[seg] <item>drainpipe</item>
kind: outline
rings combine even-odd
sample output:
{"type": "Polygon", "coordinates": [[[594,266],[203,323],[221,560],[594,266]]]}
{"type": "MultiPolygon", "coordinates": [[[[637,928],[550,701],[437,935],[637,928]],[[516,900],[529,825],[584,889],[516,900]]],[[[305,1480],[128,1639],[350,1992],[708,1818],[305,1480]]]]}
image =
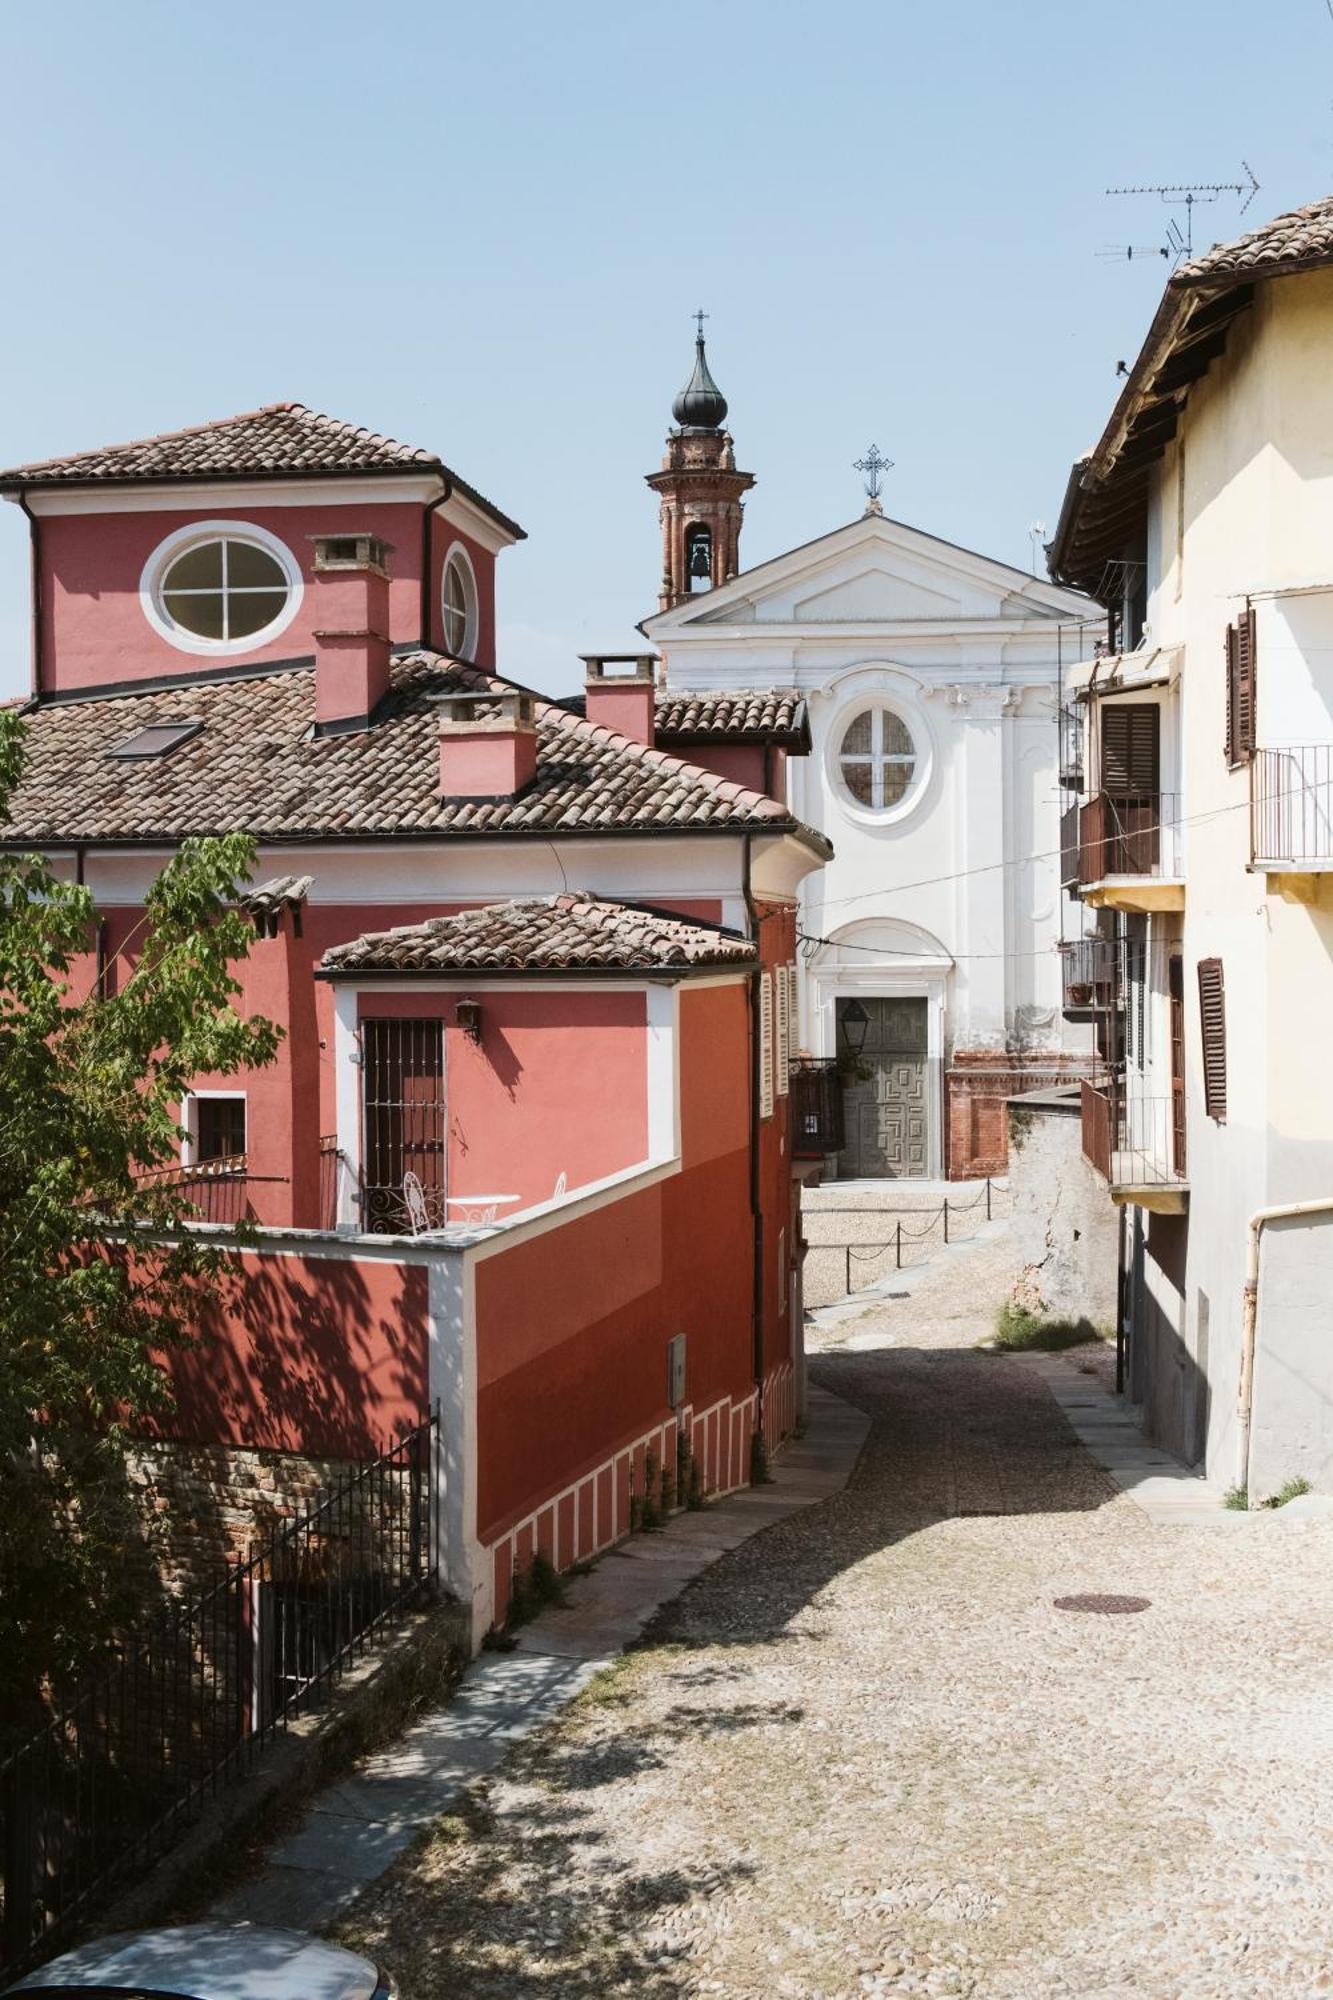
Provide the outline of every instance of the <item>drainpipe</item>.
{"type": "Polygon", "coordinates": [[[432,526],[436,513],[453,495],[452,483],[446,479],[443,483],[443,490],[437,498],[425,508],[423,515],[421,601],[421,647],[428,650],[431,645],[430,635],[433,595],[431,586],[432,526]]]}
{"type": "MultiPolygon", "coordinates": [[[[752,1310],[753,1336],[753,1363],[757,1400],[757,1426],[762,1427],[764,1306],[764,1232],[761,1187],[760,1150],[763,1126],[760,1114],[762,1061],[761,1004],[762,963],[758,963],[750,976],[749,989],[752,1058],[751,1062],[749,1132],[749,1192],[753,1245],[752,1310]]],[[[760,950],[761,933],[759,917],[752,889],[752,834],[744,835],[742,890],[751,938],[760,950]]]]}
{"type": "Polygon", "coordinates": [[[1254,1212],[1249,1221],[1246,1274],[1243,1297],[1242,1340],[1238,1397],[1238,1439],[1237,1484],[1248,1492],[1255,1360],[1261,1239],[1263,1229],[1271,1222],[1310,1215],[1333,1214],[1333,1195],[1305,1201],[1264,1207],[1254,1212]]]}

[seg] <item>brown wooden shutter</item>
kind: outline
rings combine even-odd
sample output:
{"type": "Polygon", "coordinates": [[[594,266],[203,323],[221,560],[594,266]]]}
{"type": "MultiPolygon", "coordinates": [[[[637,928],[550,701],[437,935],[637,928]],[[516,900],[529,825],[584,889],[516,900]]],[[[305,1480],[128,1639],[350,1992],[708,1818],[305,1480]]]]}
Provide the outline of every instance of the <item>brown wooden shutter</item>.
{"type": "Polygon", "coordinates": [[[1256,743],[1256,619],[1253,607],[1249,606],[1226,632],[1226,751],[1228,764],[1233,767],[1251,761],[1256,743]]]}
{"type": "Polygon", "coordinates": [[[1222,960],[1214,958],[1198,962],[1198,973],[1205,1109],[1209,1116],[1223,1122],[1227,1114],[1227,1072],[1224,985],[1222,960]]]}
{"type": "Polygon", "coordinates": [[[1158,794],[1160,777],[1160,709],[1155,703],[1106,703],[1101,712],[1102,746],[1101,769],[1101,789],[1109,794],[1138,797],[1158,794]]]}

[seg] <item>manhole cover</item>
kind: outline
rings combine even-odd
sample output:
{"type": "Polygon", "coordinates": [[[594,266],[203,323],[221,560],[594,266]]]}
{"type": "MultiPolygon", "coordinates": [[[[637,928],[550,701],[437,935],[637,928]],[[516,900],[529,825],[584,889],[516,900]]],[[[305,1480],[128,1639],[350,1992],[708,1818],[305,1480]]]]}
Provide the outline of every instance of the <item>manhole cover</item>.
{"type": "Polygon", "coordinates": [[[1110,1615],[1139,1613],[1149,1608],[1151,1600],[1141,1596],[1114,1594],[1087,1593],[1067,1596],[1054,1600],[1055,1608],[1068,1612],[1110,1615]]]}

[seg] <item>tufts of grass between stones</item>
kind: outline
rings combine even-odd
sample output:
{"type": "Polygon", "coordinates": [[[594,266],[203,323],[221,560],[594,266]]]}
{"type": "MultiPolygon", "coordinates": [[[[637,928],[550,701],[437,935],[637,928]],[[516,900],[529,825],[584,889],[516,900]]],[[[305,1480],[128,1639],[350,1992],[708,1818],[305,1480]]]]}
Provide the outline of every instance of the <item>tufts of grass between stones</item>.
{"type": "Polygon", "coordinates": [[[1039,1316],[1007,1301],[997,1311],[994,1334],[983,1344],[995,1352],[1055,1352],[1096,1342],[1108,1337],[1084,1316],[1077,1319],[1039,1316]]]}

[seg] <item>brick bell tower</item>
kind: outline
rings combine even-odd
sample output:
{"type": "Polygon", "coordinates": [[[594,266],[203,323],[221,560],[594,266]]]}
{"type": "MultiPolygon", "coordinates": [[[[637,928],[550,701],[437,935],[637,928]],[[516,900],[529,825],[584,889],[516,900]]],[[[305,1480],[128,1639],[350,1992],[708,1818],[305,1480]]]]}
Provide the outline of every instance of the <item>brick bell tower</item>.
{"type": "Polygon", "coordinates": [[[664,556],[659,610],[668,610],[693,594],[719,586],[737,574],[739,539],[743,514],[742,495],[756,483],[752,475],[736,470],[732,437],[722,428],[728,407],[709,370],[706,360],[702,311],[695,315],[698,326],[694,371],[672,405],[678,427],[668,433],[662,470],[646,476],[647,484],[659,494],[664,556]]]}

